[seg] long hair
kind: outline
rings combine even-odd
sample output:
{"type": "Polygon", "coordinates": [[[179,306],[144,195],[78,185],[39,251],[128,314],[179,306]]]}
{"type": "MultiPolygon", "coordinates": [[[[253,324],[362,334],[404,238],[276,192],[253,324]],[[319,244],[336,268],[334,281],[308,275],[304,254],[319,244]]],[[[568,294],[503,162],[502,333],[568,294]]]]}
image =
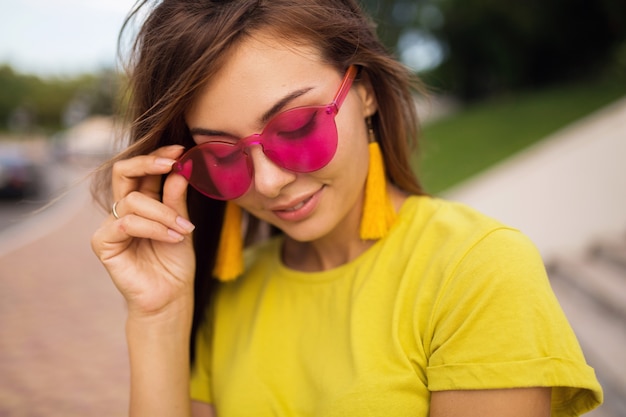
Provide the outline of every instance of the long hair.
{"type": "MultiPolygon", "coordinates": [[[[146,17],[135,38],[128,61],[130,98],[128,106],[130,125],[130,147],[104,165],[97,175],[92,186],[93,197],[105,207],[109,207],[111,168],[115,161],[150,152],[162,146],[176,144],[188,147],[195,145],[184,121],[184,114],[200,90],[223,65],[234,45],[259,31],[264,31],[289,44],[296,42],[316,46],[325,62],[343,71],[350,65],[358,65],[371,83],[379,108],[372,121],[383,154],[387,176],[394,185],[411,194],[425,194],[411,168],[409,159],[417,144],[419,126],[413,98],[413,88],[423,90],[418,80],[386,50],[375,34],[375,26],[354,0],[165,0],[155,3],[145,0],[139,2],[128,17],[119,39],[144,12],[146,17]]],[[[194,314],[192,333],[192,358],[194,334],[205,314],[214,280],[211,276],[225,204],[202,196],[190,187],[188,195],[188,204],[191,221],[195,224],[194,245],[197,261],[194,314]]],[[[250,221],[247,232],[247,242],[256,234],[258,222],[250,221]]]]}

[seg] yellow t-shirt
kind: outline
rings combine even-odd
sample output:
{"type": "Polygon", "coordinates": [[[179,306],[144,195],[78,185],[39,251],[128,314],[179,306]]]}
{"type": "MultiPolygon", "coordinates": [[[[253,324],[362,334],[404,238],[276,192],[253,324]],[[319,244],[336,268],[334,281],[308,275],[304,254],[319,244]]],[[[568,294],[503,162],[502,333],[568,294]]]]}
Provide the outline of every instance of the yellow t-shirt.
{"type": "Polygon", "coordinates": [[[541,386],[554,387],[552,399],[553,416],[574,416],[592,409],[602,401],[602,392],[592,369],[586,364],[578,343],[550,287],[540,256],[530,241],[518,231],[505,226],[465,206],[428,197],[411,197],[405,202],[390,233],[354,261],[332,270],[307,274],[286,268],[280,261],[281,238],[273,239],[250,251],[245,276],[219,287],[212,318],[212,333],[205,327],[198,337],[198,355],[191,382],[192,399],[215,404],[219,417],[250,416],[343,416],[428,416],[431,391],[459,389],[486,389],[541,386]]]}

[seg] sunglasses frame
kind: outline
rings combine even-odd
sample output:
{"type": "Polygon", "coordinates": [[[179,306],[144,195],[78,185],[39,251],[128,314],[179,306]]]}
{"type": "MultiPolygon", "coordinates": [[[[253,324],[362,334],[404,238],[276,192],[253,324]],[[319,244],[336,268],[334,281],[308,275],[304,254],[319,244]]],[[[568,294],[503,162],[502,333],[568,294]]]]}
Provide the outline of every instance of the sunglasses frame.
{"type": "MultiPolygon", "coordinates": [[[[320,166],[313,169],[294,169],[284,165],[286,164],[271,153],[266,151],[263,140],[267,129],[276,120],[288,113],[304,109],[320,110],[332,117],[333,126],[336,133],[336,126],[334,119],[338,113],[358,73],[358,68],[352,64],[346,71],[341,83],[330,104],[320,106],[307,106],[297,107],[280,112],[268,121],[261,133],[255,133],[240,139],[235,143],[218,140],[204,142],[188,149],[177,161],[173,166],[172,172],[179,174],[186,178],[191,186],[204,195],[217,200],[230,200],[235,199],[246,193],[252,182],[254,173],[252,163],[246,150],[254,145],[260,145],[266,156],[276,164],[282,168],[297,172],[313,172],[322,168],[328,164],[336,152],[337,142],[337,135],[335,135],[335,143],[331,145],[334,149],[329,156],[327,161],[320,166]],[[218,143],[240,149],[241,155],[246,161],[248,176],[247,186],[242,187],[243,191],[225,196],[215,194],[202,189],[193,179],[193,165],[185,161],[193,161],[193,155],[199,152],[204,154],[203,150],[218,143]]],[[[206,174],[214,184],[218,183],[206,170],[206,174]]]]}

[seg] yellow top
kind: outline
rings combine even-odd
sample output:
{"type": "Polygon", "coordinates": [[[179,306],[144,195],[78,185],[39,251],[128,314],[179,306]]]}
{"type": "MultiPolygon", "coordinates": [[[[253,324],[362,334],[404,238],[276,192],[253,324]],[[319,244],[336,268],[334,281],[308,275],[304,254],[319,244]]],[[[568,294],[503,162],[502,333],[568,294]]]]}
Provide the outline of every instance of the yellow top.
{"type": "Polygon", "coordinates": [[[428,416],[430,391],[458,389],[486,389],[543,386],[553,387],[553,416],[576,416],[595,407],[602,402],[602,392],[592,369],[585,362],[581,349],[552,291],[538,252],[525,236],[465,206],[428,197],[411,197],[405,202],[390,233],[355,260],[336,269],[308,274],[286,268],[280,261],[281,238],[273,239],[249,252],[245,275],[236,281],[220,285],[212,319],[213,335],[207,325],[198,336],[197,360],[192,373],[191,394],[194,399],[215,404],[219,417],[248,416],[428,416]]]}

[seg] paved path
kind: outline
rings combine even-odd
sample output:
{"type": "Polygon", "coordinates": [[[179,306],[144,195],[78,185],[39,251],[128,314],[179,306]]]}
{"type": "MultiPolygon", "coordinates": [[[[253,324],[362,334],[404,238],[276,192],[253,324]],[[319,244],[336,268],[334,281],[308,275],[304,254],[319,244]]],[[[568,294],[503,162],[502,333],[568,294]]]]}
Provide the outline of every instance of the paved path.
{"type": "Polygon", "coordinates": [[[82,186],[71,193],[55,206],[25,222],[18,230],[10,230],[0,238],[0,417],[29,417],[122,416],[127,414],[128,381],[126,351],[124,336],[124,309],[121,298],[90,249],[89,238],[103,216],[88,200],[86,187],[82,186]]]}

